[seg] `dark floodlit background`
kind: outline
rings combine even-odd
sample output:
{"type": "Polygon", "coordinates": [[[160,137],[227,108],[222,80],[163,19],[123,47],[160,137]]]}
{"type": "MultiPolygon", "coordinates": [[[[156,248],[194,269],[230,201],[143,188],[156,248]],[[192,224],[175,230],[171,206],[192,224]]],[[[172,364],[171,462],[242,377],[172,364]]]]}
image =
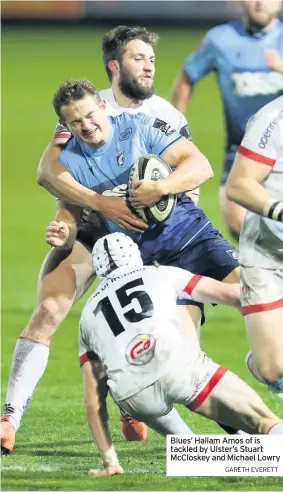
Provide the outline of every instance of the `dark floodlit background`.
{"type": "MultiPolygon", "coordinates": [[[[157,51],[156,93],[170,100],[173,82],[187,55],[197,47],[206,30],[213,25],[229,20],[236,16],[229,2],[221,1],[164,1],[107,1],[101,2],[85,1],[18,1],[3,1],[2,6],[2,383],[2,399],[4,399],[12,355],[16,339],[27,323],[35,305],[37,276],[42,262],[48,251],[44,238],[46,227],[55,214],[55,199],[36,184],[36,169],[43,150],[51,139],[56,120],[51,104],[52,94],[63,80],[71,78],[90,78],[100,90],[109,86],[102,61],[101,38],[107,30],[119,24],[140,24],[157,31],[161,38],[157,51]]],[[[113,404],[109,405],[113,434],[122,465],[127,473],[124,477],[94,480],[86,477],[87,469],[100,466],[98,456],[89,434],[84,416],[83,398],[77,352],[77,336],[79,315],[83,305],[82,300],[71,312],[53,339],[48,368],[38,386],[19,432],[15,454],[3,460],[3,490],[249,490],[255,485],[255,479],[195,478],[168,478],[164,475],[165,465],[165,443],[152,432],[146,443],[125,443],[120,430],[119,413],[113,404]]],[[[226,234],[218,204],[218,186],[223,155],[224,134],[221,103],[214,76],[210,75],[198,84],[187,114],[194,141],[209,159],[215,172],[215,178],[203,186],[200,203],[216,226],[226,234]]],[[[207,306],[207,321],[202,333],[202,347],[216,360],[239,374],[262,394],[273,410],[282,415],[279,403],[262,387],[254,382],[244,365],[244,357],[248,346],[242,317],[232,309],[207,306]]],[[[220,432],[215,424],[180,410],[195,432],[214,433],[220,432]]],[[[256,490],[282,489],[279,479],[256,479],[256,490]]]]}

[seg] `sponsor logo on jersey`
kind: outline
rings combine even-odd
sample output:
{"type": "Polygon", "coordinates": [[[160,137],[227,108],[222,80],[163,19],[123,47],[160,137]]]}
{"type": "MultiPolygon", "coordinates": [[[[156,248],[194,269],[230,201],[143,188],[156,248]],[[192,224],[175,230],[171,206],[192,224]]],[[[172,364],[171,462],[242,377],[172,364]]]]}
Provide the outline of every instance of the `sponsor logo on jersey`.
{"type": "Polygon", "coordinates": [[[172,128],[169,124],[164,121],[159,119],[160,118],[156,118],[153,124],[153,128],[157,128],[167,136],[169,136],[173,134],[176,130],[172,128]]]}
{"type": "Polygon", "coordinates": [[[237,260],[239,260],[239,252],[235,249],[231,249],[233,250],[227,250],[226,253],[234,259],[237,260]]]}
{"type": "Polygon", "coordinates": [[[278,122],[282,119],[283,115],[283,111],[280,111],[279,115],[271,121],[264,131],[258,143],[258,147],[261,149],[265,149],[265,148],[268,143],[273,131],[276,127],[278,122]]]}
{"type": "Polygon", "coordinates": [[[132,128],[130,127],[128,128],[121,134],[120,135],[119,140],[122,141],[127,140],[130,136],[132,133],[132,128]]]}
{"type": "Polygon", "coordinates": [[[232,78],[234,85],[234,93],[238,96],[245,96],[250,97],[264,95],[269,95],[276,94],[282,92],[283,88],[283,75],[278,72],[273,71],[271,72],[258,72],[250,73],[252,72],[234,73],[232,74],[232,78]]]}
{"type": "Polygon", "coordinates": [[[129,364],[139,366],[147,364],[153,357],[156,342],[154,337],[149,334],[139,334],[135,338],[131,340],[127,347],[126,352],[126,358],[129,364]]]}
{"type": "Polygon", "coordinates": [[[118,153],[116,156],[118,166],[121,167],[124,165],[125,161],[125,152],[124,150],[119,152],[118,153]]]}
{"type": "MultiPolygon", "coordinates": [[[[193,393],[188,401],[190,403],[189,404],[193,402],[198,395],[202,390],[209,380],[210,380],[217,368],[218,367],[213,367],[213,365],[211,365],[207,370],[203,376],[196,382],[193,393]]],[[[203,360],[197,362],[202,365],[207,365],[210,361],[211,363],[211,359],[204,354],[203,360]]]]}
{"type": "Polygon", "coordinates": [[[149,122],[151,118],[152,117],[148,115],[144,115],[144,116],[141,121],[142,124],[147,125],[149,122]]]}

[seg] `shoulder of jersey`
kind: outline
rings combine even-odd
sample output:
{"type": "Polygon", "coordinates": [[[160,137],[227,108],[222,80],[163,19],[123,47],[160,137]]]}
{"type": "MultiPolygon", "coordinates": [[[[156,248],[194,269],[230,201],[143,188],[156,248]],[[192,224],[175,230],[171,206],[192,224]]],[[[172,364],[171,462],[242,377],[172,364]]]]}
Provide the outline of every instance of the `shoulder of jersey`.
{"type": "Polygon", "coordinates": [[[228,23],[221,24],[214,27],[207,31],[206,36],[206,37],[212,41],[217,41],[223,43],[223,38],[222,36],[229,34],[230,34],[236,30],[236,23],[234,22],[226,22],[228,23]]]}
{"type": "Polygon", "coordinates": [[[172,112],[176,113],[176,114],[181,112],[175,108],[168,100],[157,95],[154,95],[148,100],[150,105],[155,109],[156,108],[157,110],[160,109],[170,110],[172,112]]]}
{"type": "Polygon", "coordinates": [[[99,94],[101,98],[106,100],[107,101],[111,101],[113,98],[113,93],[111,88],[106,88],[108,89],[104,89],[100,91],[99,90],[99,94]]]}
{"type": "Polygon", "coordinates": [[[283,96],[280,97],[272,101],[264,106],[251,117],[248,122],[246,127],[246,131],[253,128],[255,124],[261,125],[263,128],[267,128],[271,122],[276,123],[283,118],[283,96]]]}
{"type": "Polygon", "coordinates": [[[266,116],[266,121],[270,120],[277,116],[277,115],[283,111],[283,96],[281,96],[262,107],[256,114],[256,116],[266,116]]]}

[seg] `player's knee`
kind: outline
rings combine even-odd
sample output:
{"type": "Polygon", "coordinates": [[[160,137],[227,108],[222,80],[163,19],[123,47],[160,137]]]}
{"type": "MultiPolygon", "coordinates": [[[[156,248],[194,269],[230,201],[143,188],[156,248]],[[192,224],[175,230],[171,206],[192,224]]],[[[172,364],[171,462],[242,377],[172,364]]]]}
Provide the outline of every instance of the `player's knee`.
{"type": "Polygon", "coordinates": [[[43,321],[53,326],[56,326],[64,319],[72,305],[72,301],[67,298],[61,297],[59,298],[49,298],[45,299],[40,303],[39,308],[40,314],[43,321]]]}
{"type": "Polygon", "coordinates": [[[72,305],[72,301],[66,298],[62,298],[58,299],[49,297],[41,301],[34,312],[31,320],[23,334],[25,336],[31,336],[36,338],[39,336],[50,337],[56,330],[67,314],[72,305]]]}

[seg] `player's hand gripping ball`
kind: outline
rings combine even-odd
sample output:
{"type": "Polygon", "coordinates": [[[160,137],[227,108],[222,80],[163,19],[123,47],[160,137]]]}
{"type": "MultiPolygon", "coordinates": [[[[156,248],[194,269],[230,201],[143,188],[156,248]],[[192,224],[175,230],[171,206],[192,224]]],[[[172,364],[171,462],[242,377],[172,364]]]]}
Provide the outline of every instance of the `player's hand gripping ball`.
{"type": "MultiPolygon", "coordinates": [[[[159,156],[152,154],[146,154],[136,160],[131,169],[130,172],[128,184],[128,189],[131,189],[136,182],[142,180],[151,180],[156,181],[164,178],[170,175],[172,171],[168,164],[159,156]]],[[[177,199],[175,195],[165,195],[156,203],[151,207],[140,208],[135,208],[136,213],[146,222],[162,223],[170,217],[175,208],[177,199]]]]}

